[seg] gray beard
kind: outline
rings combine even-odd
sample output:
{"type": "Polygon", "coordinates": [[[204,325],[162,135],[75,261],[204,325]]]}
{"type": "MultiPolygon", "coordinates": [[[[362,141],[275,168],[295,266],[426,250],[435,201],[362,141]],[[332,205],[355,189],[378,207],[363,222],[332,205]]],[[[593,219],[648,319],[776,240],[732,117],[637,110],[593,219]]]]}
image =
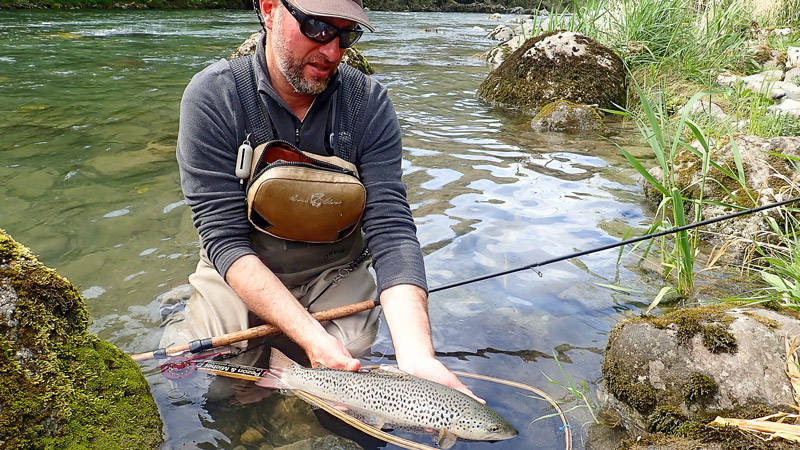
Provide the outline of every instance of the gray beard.
{"type": "Polygon", "coordinates": [[[283,8],[278,8],[278,12],[273,23],[275,24],[272,29],[273,35],[271,40],[272,44],[272,50],[276,58],[279,70],[292,87],[296,93],[307,95],[317,95],[323,92],[326,88],[329,81],[330,77],[320,81],[310,81],[305,78],[303,74],[303,62],[295,60],[283,37],[283,18],[284,12],[283,8]]]}

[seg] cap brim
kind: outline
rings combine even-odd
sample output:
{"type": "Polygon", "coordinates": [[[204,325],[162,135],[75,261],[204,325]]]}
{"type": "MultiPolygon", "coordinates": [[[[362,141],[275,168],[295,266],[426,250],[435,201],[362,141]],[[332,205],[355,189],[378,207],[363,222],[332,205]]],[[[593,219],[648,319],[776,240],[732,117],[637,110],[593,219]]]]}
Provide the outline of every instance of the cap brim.
{"type": "Polygon", "coordinates": [[[323,17],[339,18],[353,21],[358,23],[369,29],[372,32],[376,31],[370,23],[362,7],[352,0],[295,0],[294,5],[306,14],[323,17]]]}

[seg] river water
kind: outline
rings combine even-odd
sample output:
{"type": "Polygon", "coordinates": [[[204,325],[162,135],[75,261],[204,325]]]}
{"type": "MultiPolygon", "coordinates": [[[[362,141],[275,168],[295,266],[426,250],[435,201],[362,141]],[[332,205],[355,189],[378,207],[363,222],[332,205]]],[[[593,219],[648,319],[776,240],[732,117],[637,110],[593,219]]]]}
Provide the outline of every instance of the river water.
{"type": "MultiPolygon", "coordinates": [[[[181,193],[174,153],[180,96],[191,75],[230,52],[258,26],[252,13],[243,11],[0,11],[0,226],[79,287],[93,319],[91,331],[130,353],[152,349],[158,344],[160,320],[156,296],[185,281],[198,259],[199,242],[181,193]]],[[[370,12],[378,33],[365,35],[359,47],[378,72],[374,77],[389,88],[404,134],[404,174],[432,287],[613,242],[629,228],[643,229],[649,221],[634,171],[626,164],[614,142],[639,155],[645,154],[631,128],[610,123],[618,134],[611,140],[532,132],[525,117],[488,107],[474,93],[489,69],[474,55],[496,44],[484,37],[495,25],[486,14],[370,12]]],[[[579,405],[560,385],[548,381],[586,383],[589,399],[595,398],[608,331],[622,318],[640,313],[662,285],[634,267],[635,259],[611,251],[542,268],[541,274],[528,271],[431,294],[430,312],[437,353],[450,368],[528,383],[563,401],[565,410],[579,405]],[[626,292],[604,286],[625,286],[626,292]]],[[[288,443],[270,435],[263,411],[275,408],[273,399],[247,406],[220,405],[186,393],[181,382],[165,379],[154,362],[142,364],[165,421],[166,448],[225,447],[269,448],[288,443]],[[267,436],[261,441],[249,428],[267,436]]],[[[546,403],[515,389],[464,380],[522,432],[517,439],[495,443],[457,443],[455,448],[563,448],[563,432],[546,403]]],[[[293,440],[329,433],[300,405],[286,423],[297,424],[293,440]]],[[[581,447],[591,417],[585,407],[568,412],[577,447],[581,447]]],[[[384,326],[367,363],[392,363],[392,347],[384,326]]],[[[402,434],[432,445],[428,436],[402,434]]]]}

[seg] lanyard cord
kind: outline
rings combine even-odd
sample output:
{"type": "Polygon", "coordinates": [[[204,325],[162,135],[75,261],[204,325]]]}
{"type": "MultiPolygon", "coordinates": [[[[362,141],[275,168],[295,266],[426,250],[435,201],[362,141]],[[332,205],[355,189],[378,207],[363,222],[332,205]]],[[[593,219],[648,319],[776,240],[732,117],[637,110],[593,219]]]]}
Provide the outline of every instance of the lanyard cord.
{"type": "Polygon", "coordinates": [[[650,239],[680,232],[718,222],[731,219],[742,216],[781,206],[798,201],[800,197],[796,197],[787,200],[741,211],[670,229],[626,240],[611,244],[554,258],[539,262],[518,267],[463,280],[435,287],[428,291],[432,293],[476,282],[546,265],[607,250],[650,239]]]}

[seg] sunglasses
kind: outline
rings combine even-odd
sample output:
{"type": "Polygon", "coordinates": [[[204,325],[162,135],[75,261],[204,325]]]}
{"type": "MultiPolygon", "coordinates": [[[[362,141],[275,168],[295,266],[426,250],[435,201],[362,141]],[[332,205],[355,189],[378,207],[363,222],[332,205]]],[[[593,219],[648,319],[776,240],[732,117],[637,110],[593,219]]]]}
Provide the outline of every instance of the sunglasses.
{"type": "Polygon", "coordinates": [[[299,10],[286,0],[281,0],[283,5],[296,20],[303,35],[312,40],[324,44],[329,42],[339,36],[339,48],[348,48],[355,44],[363,34],[363,30],[358,25],[352,29],[339,28],[321,19],[306,14],[299,10]]]}

